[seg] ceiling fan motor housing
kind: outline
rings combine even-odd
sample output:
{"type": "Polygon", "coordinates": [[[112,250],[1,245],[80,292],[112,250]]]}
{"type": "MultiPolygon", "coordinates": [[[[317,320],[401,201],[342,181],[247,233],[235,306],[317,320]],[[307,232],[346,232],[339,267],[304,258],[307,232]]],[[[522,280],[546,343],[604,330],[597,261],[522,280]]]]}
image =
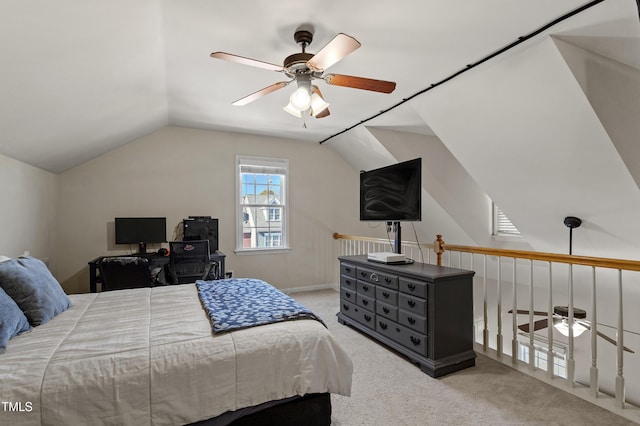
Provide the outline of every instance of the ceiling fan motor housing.
{"type": "Polygon", "coordinates": [[[285,69],[287,74],[291,74],[293,75],[301,73],[307,73],[310,71],[306,64],[314,55],[310,53],[301,52],[293,54],[285,58],[283,65],[285,69]]]}
{"type": "MultiPolygon", "coordinates": [[[[569,311],[568,306],[555,306],[554,309],[554,313],[558,315],[563,317],[568,318],[569,314],[569,311]]],[[[573,311],[574,315],[574,319],[586,319],[586,311],[582,309],[573,307],[573,311]]]]}
{"type": "Polygon", "coordinates": [[[303,30],[297,30],[294,34],[294,40],[295,40],[297,44],[302,44],[303,48],[311,44],[311,43],[313,39],[313,34],[311,31],[303,30]]]}

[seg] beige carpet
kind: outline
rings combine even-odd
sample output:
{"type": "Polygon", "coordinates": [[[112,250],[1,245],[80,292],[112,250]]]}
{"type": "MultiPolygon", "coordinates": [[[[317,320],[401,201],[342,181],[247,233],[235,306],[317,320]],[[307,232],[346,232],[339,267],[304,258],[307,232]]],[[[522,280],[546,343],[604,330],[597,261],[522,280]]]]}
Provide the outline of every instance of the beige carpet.
{"type": "Polygon", "coordinates": [[[291,295],[324,319],[328,327],[351,357],[354,364],[352,397],[332,396],[333,426],[378,425],[409,426],[416,425],[626,425],[636,424],[583,400],[479,354],[474,367],[436,379],[431,378],[406,359],[353,329],[338,323],[335,314],[339,309],[339,293],[329,290],[304,293],[296,293],[291,295]]]}

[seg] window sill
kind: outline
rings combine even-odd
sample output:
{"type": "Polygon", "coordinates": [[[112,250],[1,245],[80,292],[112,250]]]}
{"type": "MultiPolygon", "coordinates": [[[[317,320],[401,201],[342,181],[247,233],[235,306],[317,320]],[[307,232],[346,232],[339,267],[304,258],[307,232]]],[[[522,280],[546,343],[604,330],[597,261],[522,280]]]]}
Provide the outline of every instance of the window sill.
{"type": "Polygon", "coordinates": [[[237,255],[261,255],[280,254],[284,254],[290,252],[292,248],[284,248],[270,249],[259,248],[255,249],[237,249],[233,251],[237,255]]]}
{"type": "Polygon", "coordinates": [[[524,236],[520,235],[500,234],[498,235],[492,235],[492,238],[496,241],[503,241],[520,242],[524,241],[524,236]]]}

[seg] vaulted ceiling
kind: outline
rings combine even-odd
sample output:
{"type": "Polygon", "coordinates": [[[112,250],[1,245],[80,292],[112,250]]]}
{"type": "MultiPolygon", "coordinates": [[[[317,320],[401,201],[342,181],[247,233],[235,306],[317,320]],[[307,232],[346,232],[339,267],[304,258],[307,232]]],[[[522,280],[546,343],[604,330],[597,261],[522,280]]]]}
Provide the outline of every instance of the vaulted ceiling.
{"type": "MultiPolygon", "coordinates": [[[[609,19],[608,7],[616,2],[635,3],[631,0],[609,0],[595,3],[583,0],[469,0],[454,2],[443,0],[399,0],[391,3],[360,0],[289,1],[267,2],[255,0],[223,1],[127,0],[0,1],[0,153],[53,172],[60,172],[168,125],[241,132],[296,139],[304,143],[316,143],[373,116],[474,63],[583,5],[597,3],[591,16],[594,32],[598,33],[598,16],[609,19]],[[312,25],[315,39],[306,51],[315,53],[341,31],[358,39],[363,46],[330,68],[332,72],[398,82],[394,93],[384,94],[318,83],[326,100],[330,103],[330,117],[298,119],[283,111],[293,87],[284,88],[243,107],[231,106],[233,101],[285,78],[281,73],[213,59],[208,55],[215,51],[223,51],[280,65],[286,56],[300,51],[292,35],[301,24],[312,25]]],[[[370,122],[383,127],[421,133],[432,133],[427,122],[410,108],[397,108],[370,122]]],[[[639,67],[637,43],[609,48],[602,42],[600,47],[631,66],[639,67]]]]}

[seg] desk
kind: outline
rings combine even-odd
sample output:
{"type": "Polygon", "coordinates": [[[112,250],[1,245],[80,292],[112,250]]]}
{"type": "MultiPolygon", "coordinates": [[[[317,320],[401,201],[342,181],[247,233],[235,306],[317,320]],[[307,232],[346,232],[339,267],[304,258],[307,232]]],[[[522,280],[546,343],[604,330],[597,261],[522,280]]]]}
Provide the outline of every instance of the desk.
{"type": "MultiPolygon", "coordinates": [[[[97,292],[97,283],[101,282],[99,274],[98,264],[105,256],[100,256],[88,262],[90,275],[89,280],[90,292],[94,293],[97,292]]],[[[124,255],[121,256],[131,256],[144,257],[148,259],[150,267],[160,267],[164,269],[165,265],[169,264],[170,260],[170,256],[161,256],[155,253],[134,253],[136,254],[124,255]]],[[[217,249],[215,252],[210,254],[210,261],[219,263],[219,270],[218,277],[224,278],[225,270],[225,259],[226,255],[217,249]]]]}

